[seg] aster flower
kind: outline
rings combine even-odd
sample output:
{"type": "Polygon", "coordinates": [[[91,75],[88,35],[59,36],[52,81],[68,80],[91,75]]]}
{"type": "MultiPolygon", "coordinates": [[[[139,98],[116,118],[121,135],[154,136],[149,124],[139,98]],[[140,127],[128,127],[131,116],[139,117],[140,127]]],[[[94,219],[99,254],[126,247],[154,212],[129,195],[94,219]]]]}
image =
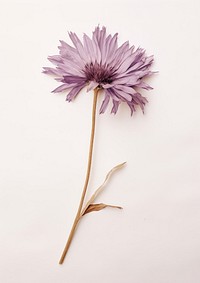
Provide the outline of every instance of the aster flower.
{"type": "Polygon", "coordinates": [[[59,49],[60,51],[59,55],[51,56],[47,58],[55,65],[55,68],[45,67],[43,72],[54,76],[56,80],[63,83],[52,92],[57,93],[68,90],[67,101],[72,101],[84,87],[87,87],[87,91],[94,90],[92,113],[92,124],[86,177],[77,213],[65,247],[61,257],[59,263],[62,264],[70,246],[77,227],[79,222],[85,214],[95,211],[101,210],[107,207],[117,208],[121,208],[120,206],[110,205],[102,203],[94,203],[99,194],[104,188],[111,174],[124,166],[125,162],[116,166],[107,174],[104,182],[95,192],[90,198],[84,206],[85,198],[90,177],[95,131],[96,112],[97,100],[100,91],[104,93],[104,98],[99,111],[100,113],[104,113],[110,101],[112,102],[112,108],[111,113],[116,114],[120,103],[126,103],[130,108],[132,115],[138,105],[144,112],[144,106],[147,101],[141,94],[139,90],[144,89],[148,90],[152,88],[142,80],[153,73],[150,69],[153,62],[153,56],[146,57],[144,49],[140,48],[135,49],[134,46],[129,47],[129,42],[125,42],[119,48],[117,44],[117,32],[114,36],[106,35],[106,27],[101,28],[96,27],[91,40],[85,33],[83,36],[83,44],[75,33],[70,32],[69,35],[74,45],[74,48],[62,40],[59,49]]]}
{"type": "Polygon", "coordinates": [[[52,92],[56,93],[70,90],[66,100],[70,102],[79,94],[80,90],[87,86],[87,91],[93,90],[97,88],[103,90],[104,94],[104,99],[100,108],[100,113],[104,113],[111,100],[113,105],[111,113],[116,113],[121,102],[127,104],[130,108],[132,114],[136,110],[135,106],[139,105],[144,112],[144,106],[147,101],[138,90],[143,89],[150,90],[152,88],[142,80],[144,78],[152,74],[150,68],[153,62],[153,56],[146,57],[145,50],[141,48],[130,47],[128,41],[118,47],[117,42],[118,33],[117,32],[114,36],[106,35],[106,27],[101,28],[96,27],[91,40],[85,33],[83,36],[83,44],[75,33],[70,32],[69,36],[75,47],[70,46],[65,41],[60,41],[61,45],[59,46],[60,54],[48,57],[49,61],[55,65],[55,68],[45,67],[43,72],[55,76],[57,81],[63,83],[52,92]]]}

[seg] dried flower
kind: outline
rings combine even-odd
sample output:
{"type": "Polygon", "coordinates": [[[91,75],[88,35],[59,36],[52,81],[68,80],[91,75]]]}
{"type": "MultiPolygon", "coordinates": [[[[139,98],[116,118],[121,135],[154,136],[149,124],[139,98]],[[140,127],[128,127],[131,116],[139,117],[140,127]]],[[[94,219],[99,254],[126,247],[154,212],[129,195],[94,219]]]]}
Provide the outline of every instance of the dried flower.
{"type": "Polygon", "coordinates": [[[56,93],[70,89],[66,100],[70,102],[72,100],[77,96],[81,89],[87,86],[87,92],[96,88],[104,90],[104,99],[100,108],[100,113],[104,113],[110,100],[112,100],[113,105],[111,113],[116,113],[121,102],[127,103],[131,110],[131,114],[136,110],[134,106],[139,105],[143,111],[146,101],[148,100],[139,93],[140,88],[148,90],[152,88],[142,80],[153,73],[149,70],[153,62],[153,56],[146,57],[144,48],[137,48],[134,52],[135,46],[129,47],[129,42],[127,41],[118,48],[117,41],[117,32],[114,36],[106,35],[106,27],[101,28],[96,27],[91,40],[85,33],[83,36],[83,44],[75,33],[70,32],[69,35],[75,47],[72,47],[63,41],[59,41],[62,45],[58,47],[60,51],[58,55],[48,57],[49,61],[56,65],[56,68],[44,67],[44,73],[56,76],[56,80],[64,83],[52,91],[56,93]]]}
{"type": "Polygon", "coordinates": [[[139,92],[140,88],[148,90],[152,88],[142,80],[153,73],[150,69],[153,62],[153,56],[146,57],[145,50],[139,48],[134,51],[134,46],[130,47],[127,41],[118,48],[117,43],[117,32],[114,36],[106,35],[106,27],[101,28],[96,27],[91,40],[86,34],[84,34],[82,43],[75,33],[70,32],[69,35],[75,47],[72,47],[65,42],[61,40],[60,54],[47,58],[57,67],[53,68],[45,67],[43,72],[47,74],[54,75],[56,80],[63,83],[52,92],[56,93],[61,92],[69,89],[70,90],[67,96],[67,101],[71,101],[77,96],[81,89],[87,86],[87,91],[94,90],[92,112],[92,123],[86,177],[79,205],[68,239],[58,264],[62,264],[69,249],[77,227],[80,221],[84,215],[94,211],[99,211],[108,207],[121,209],[121,206],[112,205],[103,203],[93,203],[105,187],[111,175],[117,170],[123,167],[125,162],[114,167],[107,175],[103,183],[94,193],[84,206],[84,203],[90,177],[92,161],[95,131],[96,112],[97,100],[100,90],[104,92],[104,99],[100,108],[100,113],[104,113],[111,99],[113,104],[111,113],[116,113],[121,102],[127,103],[131,110],[131,116],[136,109],[135,106],[139,105],[144,112],[144,106],[147,101],[139,92]]]}

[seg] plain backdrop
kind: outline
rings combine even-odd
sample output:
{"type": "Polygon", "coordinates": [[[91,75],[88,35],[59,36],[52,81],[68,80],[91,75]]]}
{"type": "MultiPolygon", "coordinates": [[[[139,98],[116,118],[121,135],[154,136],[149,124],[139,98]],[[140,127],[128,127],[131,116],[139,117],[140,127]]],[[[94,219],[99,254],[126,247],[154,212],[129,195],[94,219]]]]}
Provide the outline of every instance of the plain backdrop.
{"type": "MultiPolygon", "coordinates": [[[[64,0],[0,0],[0,189],[0,283],[94,283],[200,283],[200,148],[200,88],[199,84],[200,50],[199,30],[200,26],[200,2],[191,0],[148,0],[117,1],[103,0],[74,1],[64,0]],[[77,99],[72,103],[65,102],[66,94],[50,94],[58,84],[55,80],[41,73],[43,66],[51,66],[46,56],[57,54],[60,39],[70,42],[67,31],[74,31],[81,37],[84,32],[90,35],[97,24],[106,26],[109,33],[119,32],[119,45],[128,39],[131,45],[144,47],[148,55],[155,54],[155,62],[153,69],[160,72],[148,80],[155,90],[143,92],[149,101],[144,114],[139,110],[130,118],[130,112],[126,104],[121,106],[116,116],[110,115],[111,105],[105,115],[97,115],[97,127],[92,175],[87,197],[102,183],[107,172],[114,166],[127,160],[127,165],[113,176],[98,201],[123,206],[123,210],[106,209],[100,212],[94,212],[85,216],[78,229],[65,262],[62,266],[58,265],[58,261],[68,236],[79,201],[85,177],[91,121],[92,94],[83,90],[77,99]]],[[[99,109],[102,96],[97,104],[99,109]]]]}

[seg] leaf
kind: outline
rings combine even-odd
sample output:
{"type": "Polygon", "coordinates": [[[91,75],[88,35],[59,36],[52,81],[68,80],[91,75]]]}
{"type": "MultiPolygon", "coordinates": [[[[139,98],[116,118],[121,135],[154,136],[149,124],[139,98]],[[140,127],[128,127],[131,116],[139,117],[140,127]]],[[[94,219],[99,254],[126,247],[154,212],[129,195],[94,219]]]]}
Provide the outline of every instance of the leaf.
{"type": "Polygon", "coordinates": [[[103,204],[104,203],[100,203],[98,204],[91,204],[89,205],[84,213],[83,215],[82,213],[82,216],[86,214],[94,211],[98,211],[103,209],[107,207],[122,209],[122,207],[118,206],[103,204]]]}
{"type": "Polygon", "coordinates": [[[126,163],[125,161],[124,163],[122,163],[114,167],[110,170],[106,176],[106,177],[103,183],[95,192],[91,197],[87,203],[86,204],[82,211],[80,216],[83,216],[86,212],[86,211],[89,207],[91,205],[95,205],[93,204],[92,204],[97,197],[103,190],[106,184],[113,173],[117,170],[122,168],[126,163]]]}

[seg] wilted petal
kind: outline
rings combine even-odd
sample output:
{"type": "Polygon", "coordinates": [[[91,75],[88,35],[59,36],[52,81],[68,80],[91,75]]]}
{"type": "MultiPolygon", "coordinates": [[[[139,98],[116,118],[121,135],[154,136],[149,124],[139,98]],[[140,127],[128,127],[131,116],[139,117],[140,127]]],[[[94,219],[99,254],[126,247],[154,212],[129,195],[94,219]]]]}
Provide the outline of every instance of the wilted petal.
{"type": "Polygon", "coordinates": [[[90,61],[95,63],[95,60],[97,56],[96,51],[96,47],[95,49],[94,42],[85,34],[84,34],[83,38],[84,44],[84,46],[88,54],[88,57],[92,60],[90,61]]]}
{"type": "Polygon", "coordinates": [[[85,61],[85,63],[87,62],[88,58],[86,54],[82,44],[81,42],[75,33],[70,32],[69,35],[71,39],[79,54],[81,58],[81,59],[85,61]]]}
{"type": "Polygon", "coordinates": [[[49,56],[48,59],[50,62],[56,65],[59,63],[62,63],[63,62],[62,57],[58,55],[53,55],[55,56],[49,56]]]}
{"type": "Polygon", "coordinates": [[[105,97],[102,103],[100,110],[99,114],[100,112],[100,114],[104,113],[108,105],[110,98],[109,94],[107,93],[109,92],[105,92],[105,97]]]}
{"type": "Polygon", "coordinates": [[[88,86],[87,88],[87,92],[89,92],[91,90],[95,89],[99,84],[97,82],[91,81],[88,86]]]}
{"type": "Polygon", "coordinates": [[[146,103],[147,102],[148,102],[145,97],[143,97],[140,93],[136,93],[133,97],[133,100],[134,104],[139,105],[143,112],[144,114],[144,106],[146,103]]]}
{"type": "Polygon", "coordinates": [[[114,100],[118,102],[121,100],[115,91],[114,88],[109,88],[106,90],[108,93],[112,98],[114,100]]]}
{"type": "Polygon", "coordinates": [[[85,85],[79,85],[74,87],[73,87],[67,96],[66,100],[69,102],[75,98],[78,94],[79,92],[85,85]]]}
{"type": "Polygon", "coordinates": [[[101,62],[101,50],[100,50],[97,38],[97,34],[96,36],[95,32],[93,32],[93,40],[96,52],[96,61],[99,65],[101,62]]]}
{"type": "Polygon", "coordinates": [[[130,102],[128,102],[128,106],[130,107],[131,112],[131,116],[134,114],[132,113],[136,111],[134,104],[134,101],[133,100],[130,102]]]}
{"type": "Polygon", "coordinates": [[[65,56],[64,57],[68,55],[69,54],[74,53],[78,54],[77,50],[76,49],[65,42],[61,40],[60,39],[61,46],[57,47],[61,50],[60,51],[61,56],[65,56]]]}
{"type": "Polygon", "coordinates": [[[106,39],[105,43],[102,47],[102,65],[105,65],[107,61],[107,59],[109,48],[110,42],[112,38],[110,34],[106,39]]]}
{"type": "Polygon", "coordinates": [[[109,64],[111,63],[114,58],[114,55],[117,49],[117,41],[118,33],[116,33],[112,38],[110,42],[110,45],[108,49],[108,53],[106,63],[109,64]]]}
{"type": "Polygon", "coordinates": [[[114,86],[113,84],[104,84],[101,86],[105,89],[106,89],[110,88],[114,86]]]}
{"type": "Polygon", "coordinates": [[[139,47],[140,48],[136,48],[138,49],[133,53],[132,61],[133,59],[132,65],[133,65],[140,61],[144,57],[145,51],[145,50],[139,47]]]}
{"type": "Polygon", "coordinates": [[[85,82],[85,78],[83,77],[68,75],[66,76],[64,76],[64,81],[69,84],[76,83],[74,84],[79,84],[85,82]]]}
{"type": "Polygon", "coordinates": [[[62,84],[62,85],[53,90],[52,93],[58,93],[70,88],[74,86],[73,84],[62,84]]]}
{"type": "Polygon", "coordinates": [[[105,43],[106,33],[106,27],[105,29],[104,25],[100,31],[98,41],[101,52],[102,50],[102,48],[105,43]]]}
{"type": "Polygon", "coordinates": [[[152,90],[153,88],[146,83],[142,81],[140,81],[140,82],[136,84],[136,86],[147,90],[152,90]]]}
{"type": "Polygon", "coordinates": [[[112,113],[116,114],[119,106],[119,101],[117,101],[113,100],[113,106],[111,110],[111,114],[112,113]]]}
{"type": "Polygon", "coordinates": [[[62,71],[61,73],[60,70],[48,67],[43,67],[44,71],[43,69],[43,73],[51,75],[61,76],[62,75],[62,71]]]}
{"type": "Polygon", "coordinates": [[[134,75],[137,75],[139,77],[137,78],[142,78],[150,76],[155,73],[157,72],[153,72],[148,69],[142,70],[141,69],[139,70],[135,72],[134,71],[134,75]]]}
{"type": "Polygon", "coordinates": [[[137,82],[139,78],[138,76],[132,75],[133,76],[128,75],[126,76],[120,77],[116,76],[118,77],[113,81],[113,85],[125,84],[126,85],[135,85],[137,82]]]}
{"type": "Polygon", "coordinates": [[[122,101],[131,101],[132,100],[132,96],[130,94],[120,90],[116,88],[113,88],[113,90],[115,93],[117,97],[121,98],[122,101]]]}
{"type": "Polygon", "coordinates": [[[115,89],[117,89],[122,91],[128,94],[133,94],[137,92],[131,87],[124,85],[115,85],[115,89]]]}
{"type": "Polygon", "coordinates": [[[152,55],[153,56],[146,57],[145,61],[142,67],[145,67],[152,64],[154,60],[154,56],[152,55]]]}
{"type": "Polygon", "coordinates": [[[119,61],[120,63],[122,59],[124,54],[128,51],[129,47],[129,42],[127,41],[118,48],[113,56],[114,58],[112,62],[110,63],[115,64],[115,67],[117,67],[119,63],[119,61]]]}
{"type": "Polygon", "coordinates": [[[120,66],[118,70],[117,71],[118,74],[126,72],[131,65],[132,63],[133,54],[132,54],[126,58],[120,66]]]}

